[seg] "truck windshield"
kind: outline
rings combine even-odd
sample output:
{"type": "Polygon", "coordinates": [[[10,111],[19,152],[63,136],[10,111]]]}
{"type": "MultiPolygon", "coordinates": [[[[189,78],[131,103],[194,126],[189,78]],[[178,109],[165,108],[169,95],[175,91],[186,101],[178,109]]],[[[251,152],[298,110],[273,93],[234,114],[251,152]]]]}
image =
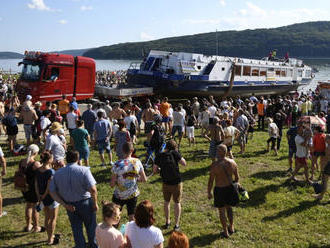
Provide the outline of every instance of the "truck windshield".
{"type": "Polygon", "coordinates": [[[38,64],[30,64],[24,63],[23,66],[21,75],[21,79],[33,81],[35,81],[39,80],[41,71],[41,66],[38,64]]]}

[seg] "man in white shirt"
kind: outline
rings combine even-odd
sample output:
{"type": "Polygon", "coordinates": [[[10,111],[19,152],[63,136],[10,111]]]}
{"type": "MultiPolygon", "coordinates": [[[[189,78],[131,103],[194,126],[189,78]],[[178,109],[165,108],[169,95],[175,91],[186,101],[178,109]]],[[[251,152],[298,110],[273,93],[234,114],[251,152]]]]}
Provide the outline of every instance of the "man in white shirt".
{"type": "Polygon", "coordinates": [[[180,147],[181,142],[183,134],[185,122],[185,115],[183,111],[182,110],[181,106],[177,106],[179,107],[176,107],[173,113],[173,120],[172,137],[174,138],[177,131],[178,133],[178,139],[179,137],[178,147],[180,147]]]}
{"type": "Polygon", "coordinates": [[[138,126],[138,122],[136,116],[130,111],[132,110],[128,110],[126,111],[127,115],[124,119],[125,125],[126,125],[126,129],[129,131],[130,135],[131,139],[132,137],[133,144],[136,144],[136,131],[138,126]],[[134,127],[135,125],[135,129],[134,127]]]}
{"type": "Polygon", "coordinates": [[[210,114],[210,118],[214,118],[214,117],[216,113],[217,109],[212,103],[208,108],[208,110],[210,114]]]}
{"type": "Polygon", "coordinates": [[[78,115],[73,111],[75,111],[74,106],[70,106],[70,111],[71,112],[67,113],[66,117],[67,119],[67,123],[70,135],[70,145],[73,146],[73,140],[71,136],[72,135],[72,131],[77,128],[76,122],[78,118],[78,115]]]}
{"type": "Polygon", "coordinates": [[[309,179],[308,166],[307,162],[308,152],[305,140],[303,137],[304,127],[302,126],[298,126],[296,138],[295,136],[296,150],[296,152],[295,169],[292,174],[292,176],[288,179],[291,180],[297,181],[298,180],[294,177],[299,171],[302,168],[304,168],[304,173],[306,182],[310,184],[313,182],[309,179]]]}
{"type": "Polygon", "coordinates": [[[58,122],[54,122],[50,128],[51,132],[51,133],[47,138],[46,142],[45,149],[51,152],[54,157],[54,167],[58,169],[64,166],[65,152],[65,150],[64,145],[59,136],[60,134],[60,130],[62,129],[62,125],[58,122]]]}
{"type": "Polygon", "coordinates": [[[49,118],[51,114],[52,113],[48,110],[45,110],[42,117],[41,116],[40,123],[40,128],[42,132],[43,141],[44,139],[45,141],[47,134],[48,128],[51,124],[51,120],[50,122],[49,118]]]}

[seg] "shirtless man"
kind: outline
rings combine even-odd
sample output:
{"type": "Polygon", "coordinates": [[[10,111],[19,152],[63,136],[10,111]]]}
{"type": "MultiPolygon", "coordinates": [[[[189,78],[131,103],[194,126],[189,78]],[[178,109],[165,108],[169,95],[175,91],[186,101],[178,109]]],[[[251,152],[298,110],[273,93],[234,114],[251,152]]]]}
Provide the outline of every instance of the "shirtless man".
{"type": "Polygon", "coordinates": [[[124,119],[124,116],[125,118],[127,114],[126,113],[121,107],[120,109],[120,104],[118,103],[114,103],[113,106],[113,108],[111,112],[110,111],[110,115],[109,117],[111,121],[114,120],[124,119]]]}
{"type": "Polygon", "coordinates": [[[226,146],[222,144],[217,147],[218,160],[211,164],[210,173],[207,192],[208,192],[208,199],[211,199],[213,196],[211,191],[215,180],[215,186],[213,191],[214,197],[214,206],[218,208],[220,220],[224,231],[222,234],[224,237],[228,238],[230,234],[234,233],[233,215],[233,211],[232,206],[235,206],[238,202],[238,197],[233,194],[233,190],[230,179],[232,179],[234,175],[234,180],[232,181],[239,182],[239,177],[237,165],[234,160],[225,157],[227,152],[226,146]],[[227,217],[229,222],[229,226],[227,228],[227,217]]]}
{"type": "Polygon", "coordinates": [[[216,158],[216,146],[220,144],[224,141],[224,137],[225,137],[223,128],[222,127],[219,122],[219,118],[218,117],[214,117],[213,119],[213,123],[209,125],[207,131],[205,135],[205,138],[209,140],[210,144],[209,149],[209,156],[212,160],[212,162],[214,162],[216,158]]]}
{"type": "Polygon", "coordinates": [[[153,132],[152,133],[152,128],[153,118],[156,113],[152,106],[150,102],[148,102],[146,103],[146,107],[143,111],[142,114],[142,119],[145,125],[144,129],[147,136],[147,141],[149,142],[152,136],[153,132]]]}

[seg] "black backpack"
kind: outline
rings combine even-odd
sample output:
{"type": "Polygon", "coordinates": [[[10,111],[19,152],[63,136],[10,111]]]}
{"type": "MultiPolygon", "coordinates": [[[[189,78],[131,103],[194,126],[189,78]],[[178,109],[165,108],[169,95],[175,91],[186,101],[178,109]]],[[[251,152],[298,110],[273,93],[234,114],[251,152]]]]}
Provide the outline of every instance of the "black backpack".
{"type": "Polygon", "coordinates": [[[129,131],[131,136],[135,135],[136,133],[136,126],[134,122],[135,121],[131,121],[129,131]]]}
{"type": "Polygon", "coordinates": [[[160,167],[160,175],[162,179],[165,184],[177,184],[181,182],[181,177],[179,172],[178,165],[177,161],[176,161],[172,152],[164,152],[159,155],[160,159],[159,158],[160,164],[156,164],[160,167]]]}
{"type": "Polygon", "coordinates": [[[153,127],[154,132],[151,138],[150,143],[151,148],[153,149],[158,153],[161,147],[165,141],[164,135],[165,135],[162,128],[156,125],[155,124],[154,129],[153,127]]]}

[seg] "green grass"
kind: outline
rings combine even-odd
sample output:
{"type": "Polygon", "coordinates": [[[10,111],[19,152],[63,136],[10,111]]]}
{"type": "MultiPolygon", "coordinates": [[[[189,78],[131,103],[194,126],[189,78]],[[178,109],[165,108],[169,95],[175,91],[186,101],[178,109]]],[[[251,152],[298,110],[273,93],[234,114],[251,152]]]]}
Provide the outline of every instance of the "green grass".
{"type": "MultiPolygon", "coordinates": [[[[330,247],[330,222],[329,193],[321,203],[316,203],[312,197],[313,188],[302,183],[286,183],[287,157],[287,147],[286,140],[282,140],[282,148],[277,157],[264,152],[268,134],[264,132],[256,132],[253,140],[249,142],[246,153],[242,155],[236,155],[242,185],[249,191],[250,200],[234,209],[235,224],[237,231],[230,239],[221,239],[219,235],[221,228],[217,210],[212,207],[212,201],[207,199],[207,190],[208,170],[211,160],[207,157],[208,145],[205,139],[200,138],[198,129],[197,136],[197,145],[193,147],[188,147],[186,138],[183,142],[181,151],[189,166],[181,168],[184,182],[184,189],[182,205],[183,209],[181,224],[182,231],[186,233],[190,240],[191,247],[330,247]]],[[[8,174],[3,180],[2,192],[4,199],[4,210],[8,211],[8,216],[0,219],[0,247],[45,247],[46,233],[34,234],[21,232],[25,224],[24,217],[24,202],[20,193],[13,188],[13,175],[21,157],[8,157],[8,174]]],[[[156,225],[160,227],[164,224],[163,202],[160,177],[156,175],[146,183],[139,183],[140,192],[139,201],[146,199],[151,200],[155,208],[156,225]]],[[[110,169],[99,168],[100,163],[97,152],[93,150],[91,157],[92,172],[98,183],[99,200],[111,200],[113,191],[109,186],[110,174],[110,169]]],[[[56,233],[60,233],[62,238],[59,247],[73,247],[73,239],[69,222],[65,211],[61,206],[57,223],[56,233]]],[[[138,147],[138,154],[143,154],[143,138],[140,138],[138,147]]],[[[127,221],[126,208],[122,215],[122,224],[127,221]]],[[[166,242],[171,232],[167,230],[163,232],[166,242]]],[[[97,214],[99,223],[101,221],[101,210],[97,214]]],[[[2,144],[3,150],[8,151],[6,144],[2,144]]],[[[234,153],[238,151],[238,147],[234,145],[234,153]]],[[[171,213],[173,224],[173,206],[172,204],[171,213]]],[[[43,214],[41,214],[41,223],[43,223],[43,214]]],[[[302,179],[302,175],[298,176],[302,179]]]]}

